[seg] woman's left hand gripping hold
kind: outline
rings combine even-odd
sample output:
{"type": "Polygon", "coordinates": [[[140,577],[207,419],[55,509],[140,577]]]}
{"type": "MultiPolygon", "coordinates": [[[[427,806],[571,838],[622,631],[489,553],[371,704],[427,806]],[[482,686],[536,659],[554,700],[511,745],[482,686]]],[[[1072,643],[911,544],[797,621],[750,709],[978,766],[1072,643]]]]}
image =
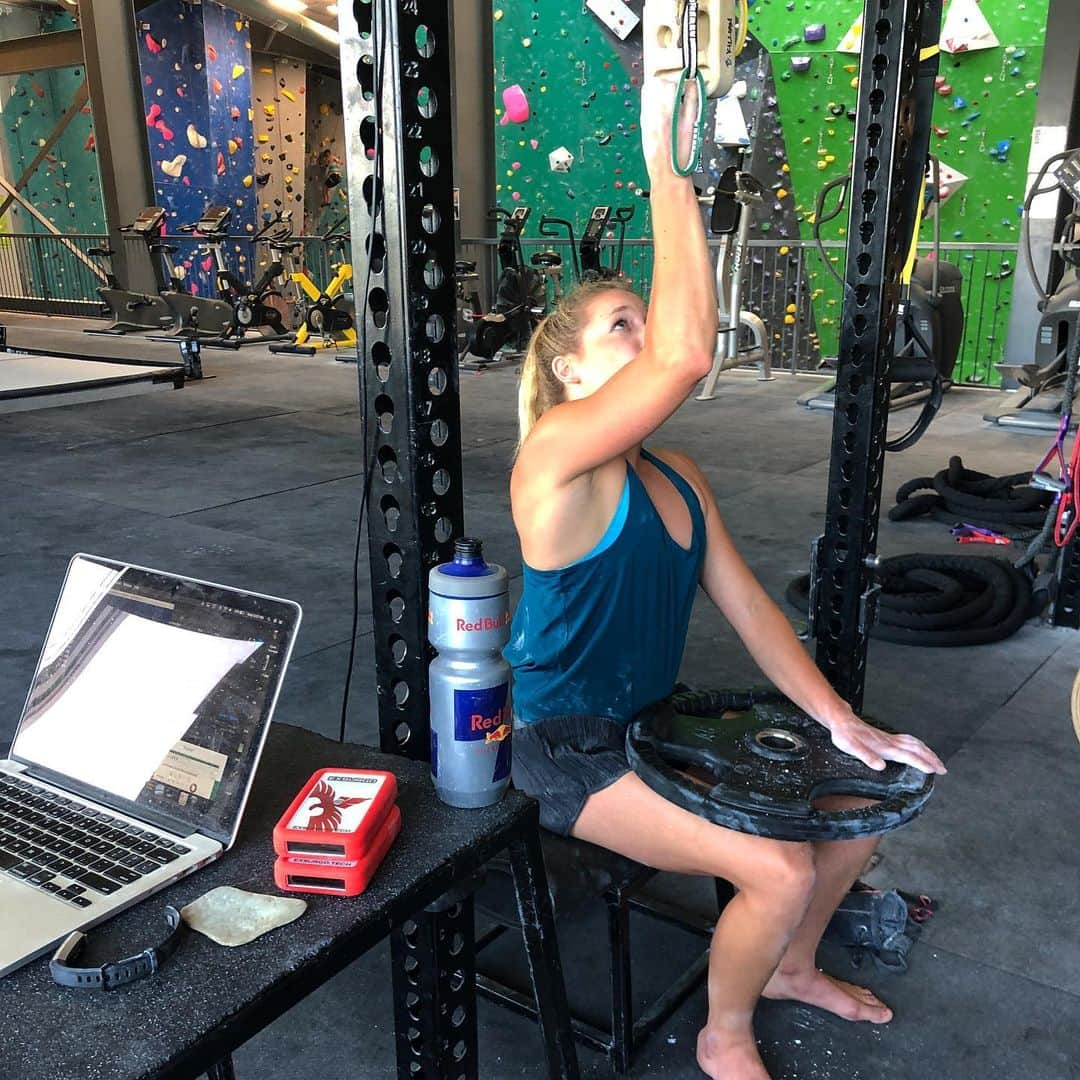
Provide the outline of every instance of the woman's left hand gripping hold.
{"type": "Polygon", "coordinates": [[[871,768],[879,771],[884,769],[888,761],[900,762],[914,767],[925,773],[945,774],[947,770],[938,756],[918,738],[910,735],[885,732],[850,714],[830,721],[826,726],[830,731],[833,744],[843,751],[857,758],[871,768]]]}

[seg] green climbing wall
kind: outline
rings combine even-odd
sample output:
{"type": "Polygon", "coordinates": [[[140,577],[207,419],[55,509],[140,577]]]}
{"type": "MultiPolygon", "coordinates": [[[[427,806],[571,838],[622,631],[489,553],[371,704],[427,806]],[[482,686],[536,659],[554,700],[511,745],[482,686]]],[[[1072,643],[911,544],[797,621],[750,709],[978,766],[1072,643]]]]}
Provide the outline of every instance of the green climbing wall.
{"type": "MultiPolygon", "coordinates": [[[[982,0],[979,8],[1000,41],[999,47],[955,54],[942,53],[930,148],[943,164],[969,177],[954,188],[941,209],[941,239],[948,244],[1017,243],[1041,66],[1048,0],[982,0]]],[[[846,114],[856,103],[857,56],[836,51],[863,6],[862,0],[758,0],[751,9],[750,30],[773,55],[780,121],[784,128],[794,205],[803,222],[802,235],[808,238],[815,196],[822,183],[850,171],[852,126],[846,114]],[[803,41],[805,25],[824,23],[826,40],[813,44],[803,41]],[[792,70],[791,56],[811,56],[810,70],[800,73],[792,70]]],[[[961,379],[991,384],[1000,381],[991,363],[1002,360],[1015,255],[970,248],[945,253],[965,274],[966,330],[959,374],[961,379]]],[[[841,291],[813,253],[809,261],[808,278],[816,294],[814,306],[823,354],[835,355],[841,291]]],[[[822,228],[825,239],[843,239],[846,214],[822,228]]],[[[921,238],[929,242],[934,231],[931,220],[923,223],[921,238]]]]}
{"type": "MultiPolygon", "coordinates": [[[[637,127],[640,75],[640,29],[621,42],[580,4],[531,1],[494,6],[494,66],[496,101],[496,181],[501,205],[531,204],[535,215],[526,234],[535,236],[540,212],[571,218],[580,227],[593,203],[636,204],[638,211],[627,235],[649,235],[648,206],[634,193],[647,183],[637,127]],[[548,153],[564,147],[575,156],[569,173],[550,170],[548,153]],[[529,119],[519,121],[517,86],[529,104],[529,119]]],[[[969,246],[981,244],[1016,244],[1042,59],[1048,0],[981,0],[978,8],[1000,40],[997,48],[943,55],[931,147],[945,165],[969,177],[952,185],[942,212],[942,241],[962,247],[945,255],[964,270],[967,326],[959,373],[965,381],[996,383],[993,362],[1002,358],[1015,255],[969,246]]],[[[743,112],[752,113],[751,139],[769,142],[768,154],[754,154],[755,169],[775,198],[756,228],[754,235],[810,240],[813,202],[822,183],[850,169],[852,124],[847,114],[856,101],[857,55],[838,52],[838,45],[864,7],[861,0],[757,0],[751,5],[750,32],[766,53],[745,76],[750,86],[743,112]],[[807,26],[824,24],[824,40],[804,41],[807,26]],[[809,69],[798,73],[790,60],[809,56],[809,69]]],[[[824,356],[835,355],[840,291],[813,252],[807,254],[806,282],[811,303],[796,316],[824,356]]],[[[843,216],[824,229],[826,239],[842,239],[843,216]]],[[[706,163],[705,186],[715,174],[716,160],[706,163]]],[[[926,222],[922,238],[932,237],[931,223],[926,222]]]]}

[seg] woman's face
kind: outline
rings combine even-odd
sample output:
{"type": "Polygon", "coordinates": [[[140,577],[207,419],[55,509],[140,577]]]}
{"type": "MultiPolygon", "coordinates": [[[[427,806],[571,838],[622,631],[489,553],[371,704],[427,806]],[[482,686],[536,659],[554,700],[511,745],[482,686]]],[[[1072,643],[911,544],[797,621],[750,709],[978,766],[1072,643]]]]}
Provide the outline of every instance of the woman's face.
{"type": "Polygon", "coordinates": [[[571,387],[573,397],[582,397],[592,393],[641,352],[644,345],[646,310],[644,302],[637,296],[625,290],[614,289],[597,295],[589,303],[588,320],[583,330],[580,349],[572,364],[572,370],[577,379],[576,385],[571,387]]]}

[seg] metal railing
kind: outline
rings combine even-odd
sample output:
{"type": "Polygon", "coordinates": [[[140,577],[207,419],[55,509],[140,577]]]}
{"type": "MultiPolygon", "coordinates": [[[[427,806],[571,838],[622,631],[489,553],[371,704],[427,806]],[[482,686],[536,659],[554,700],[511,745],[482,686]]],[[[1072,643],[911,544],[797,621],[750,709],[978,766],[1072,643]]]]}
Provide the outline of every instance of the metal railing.
{"type": "MultiPolygon", "coordinates": [[[[836,360],[842,289],[826,268],[814,241],[751,239],[744,288],[744,305],[764,320],[772,339],[773,367],[793,372],[818,370],[836,360]]],[[[957,265],[963,273],[964,335],[955,371],[956,382],[981,386],[998,386],[1002,378],[994,365],[1004,361],[1012,278],[1017,262],[1016,245],[941,243],[942,258],[957,265]]],[[[498,275],[497,240],[470,238],[459,242],[459,257],[476,261],[482,284],[481,296],[491,296],[498,275]]],[[[623,272],[646,298],[652,273],[652,242],[645,240],[626,240],[623,253],[623,272]]],[[[572,253],[568,241],[523,237],[522,247],[526,262],[539,250],[554,250],[564,258],[564,287],[571,284],[572,253]]],[[[843,278],[846,247],[841,240],[825,243],[831,263],[843,278]]],[[[603,260],[610,263],[618,243],[608,240],[603,244],[603,260]]],[[[920,255],[927,256],[933,245],[919,244],[920,255]]],[[[709,246],[715,252],[722,242],[710,237],[709,246]]]]}
{"type": "Polygon", "coordinates": [[[102,304],[95,290],[105,282],[105,273],[87,250],[103,243],[108,238],[88,234],[62,235],[19,233],[0,233],[0,307],[8,310],[58,315],[95,315],[100,313],[102,304]]]}
{"type": "MultiPolygon", "coordinates": [[[[817,370],[835,360],[842,292],[812,241],[751,239],[744,290],[746,308],[763,318],[772,340],[773,367],[793,372],[817,370]]],[[[0,309],[63,315],[103,315],[97,287],[105,282],[104,268],[87,251],[108,241],[105,236],[20,234],[0,234],[0,309]]],[[[1016,245],[941,243],[942,257],[958,266],[963,274],[964,336],[956,368],[956,381],[970,385],[997,386],[1002,379],[995,365],[1004,361],[1012,280],[1017,261],[1016,245]]],[[[459,241],[458,257],[476,261],[481,278],[481,297],[491,296],[498,277],[497,240],[470,238],[459,241]]],[[[225,242],[226,260],[242,280],[254,280],[266,265],[268,254],[265,245],[251,245],[248,236],[229,236],[225,242]]],[[[293,241],[303,245],[295,269],[305,268],[316,285],[323,286],[332,278],[337,257],[320,237],[298,236],[293,241]]],[[[199,254],[200,241],[185,235],[165,238],[178,249],[174,259],[186,269],[185,281],[204,294],[215,286],[199,254]]],[[[645,297],[652,277],[652,242],[647,240],[626,240],[623,250],[623,271],[645,297]]],[[[571,284],[572,253],[568,241],[523,237],[522,246],[526,261],[539,250],[555,250],[563,256],[565,287],[571,284]]],[[[829,259],[843,278],[846,246],[839,240],[825,243],[829,259]]],[[[145,245],[139,237],[126,237],[130,253],[146,258],[145,245]]],[[[617,246],[615,241],[604,241],[601,257],[610,264],[617,246]]],[[[298,302],[294,284],[283,289],[288,303],[298,302]]],[[[717,250],[721,241],[710,238],[710,249],[717,250]]],[[[920,244],[924,256],[932,246],[920,244]]]]}

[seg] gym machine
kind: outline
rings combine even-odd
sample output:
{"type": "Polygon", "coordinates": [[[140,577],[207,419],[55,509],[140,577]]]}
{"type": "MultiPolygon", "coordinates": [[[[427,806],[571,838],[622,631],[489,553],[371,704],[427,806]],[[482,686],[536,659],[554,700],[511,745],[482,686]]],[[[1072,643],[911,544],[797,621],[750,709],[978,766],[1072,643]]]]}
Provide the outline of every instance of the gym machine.
{"type": "Polygon", "coordinates": [[[499,351],[509,346],[522,353],[545,310],[546,288],[542,276],[524,262],[521,244],[521,234],[530,215],[530,207],[518,206],[511,213],[500,207],[494,207],[489,214],[504,222],[498,246],[500,276],[496,285],[494,303],[488,312],[473,316],[464,353],[461,358],[462,367],[476,369],[490,365],[499,351]],[[466,354],[474,357],[471,362],[465,359],[466,354]]]}
{"type": "MultiPolygon", "coordinates": [[[[182,280],[174,270],[172,275],[174,288],[162,294],[177,326],[172,334],[156,340],[168,340],[196,337],[202,340],[219,339],[226,335],[233,323],[233,306],[219,297],[196,295],[184,290],[182,280]]],[[[215,285],[219,282],[221,274],[227,274],[222,249],[232,212],[230,206],[208,205],[196,222],[178,227],[178,233],[197,234],[203,239],[204,253],[211,255],[215,285]]],[[[177,252],[175,246],[162,244],[162,253],[170,257],[177,252]]]]}
{"type": "Polygon", "coordinates": [[[713,366],[695,400],[703,401],[714,400],[716,382],[721,372],[743,364],[757,364],[759,381],[772,381],[771,349],[765,324],[758,315],[742,309],[742,292],[752,210],[763,205],[763,187],[752,175],[733,164],[722,174],[713,198],[709,231],[721,237],[716,270],[716,292],[718,300],[719,330],[713,366]],[[744,345],[739,341],[749,336],[749,341],[744,345]]]}
{"type": "Polygon", "coordinates": [[[172,276],[171,266],[159,258],[160,248],[158,241],[167,210],[154,205],[141,210],[134,221],[120,229],[121,234],[137,236],[146,244],[158,283],[158,293],[142,293],[122,287],[115,275],[112,262],[115,251],[107,245],[88,249],[88,255],[104,260],[107,284],[97,290],[113,318],[113,322],[107,327],[85,329],[85,334],[120,335],[132,332],[168,329],[175,323],[175,315],[160,294],[170,288],[172,276]],[[163,267],[167,275],[159,273],[163,267]]]}
{"type": "MultiPolygon", "coordinates": [[[[329,263],[335,274],[322,290],[312,281],[305,268],[289,273],[290,280],[297,285],[309,301],[303,305],[301,322],[291,342],[269,344],[270,352],[312,355],[320,348],[354,347],[357,340],[354,324],[352,293],[345,288],[352,280],[353,272],[349,253],[350,233],[347,214],[334,223],[321,239],[331,257],[336,256],[336,260],[329,263]]],[[[294,243],[287,249],[291,258],[302,245],[294,243]]]]}
{"type": "Polygon", "coordinates": [[[291,212],[278,210],[264,221],[263,225],[249,240],[253,251],[258,244],[264,244],[269,252],[269,263],[255,282],[243,282],[224,267],[220,249],[224,233],[218,238],[215,259],[217,266],[216,280],[220,298],[232,309],[230,324],[221,337],[204,339],[203,344],[209,347],[239,348],[244,345],[261,344],[290,336],[284,325],[281,311],[268,301],[283,298],[276,285],[286,274],[285,259],[292,259],[290,242],[292,238],[291,212]]]}
{"type": "MultiPolygon", "coordinates": [[[[1080,147],[1053,155],[1042,166],[1025,200],[1021,231],[1021,246],[1032,281],[1040,297],[1039,306],[1041,316],[1036,335],[1033,362],[1024,364],[997,364],[1005,378],[1014,380],[1028,392],[1017,406],[1010,404],[986,415],[984,419],[999,426],[1032,431],[1055,432],[1061,423],[1063,391],[1067,373],[1067,357],[1070,343],[1080,331],[1080,147]],[[1052,250],[1064,263],[1063,273],[1055,279],[1055,259],[1051,257],[1044,285],[1034,267],[1030,230],[1030,211],[1036,197],[1066,191],[1074,201],[1073,210],[1067,214],[1052,250]],[[1059,165],[1053,182],[1044,187],[1043,183],[1054,164],[1059,165]]],[[[1076,427],[1077,416],[1073,414],[1070,426],[1076,427]]]]}
{"type": "MultiPolygon", "coordinates": [[[[904,434],[886,442],[886,449],[895,453],[915,445],[939,411],[945,391],[952,385],[952,377],[962,340],[964,315],[961,301],[962,273],[957,267],[940,259],[940,186],[938,160],[930,156],[931,184],[923,177],[924,198],[915,219],[909,255],[901,280],[903,288],[899,302],[890,375],[889,412],[922,403],[920,416],[904,434]],[[930,259],[916,259],[917,239],[926,201],[927,186],[930,202],[938,202],[934,219],[934,246],[930,259]]],[[[830,260],[821,235],[821,227],[844,212],[852,178],[846,175],[830,182],[818,192],[812,232],[824,265],[843,287],[843,279],[830,260]],[[836,188],[841,192],[835,208],[825,211],[826,197],[836,188]]],[[[826,387],[799,398],[799,404],[811,409],[831,410],[835,407],[835,379],[826,387]]]]}
{"type": "Polygon", "coordinates": [[[579,281],[586,282],[611,280],[623,277],[622,267],[626,226],[633,217],[635,209],[633,205],[621,207],[613,211],[610,206],[601,205],[593,208],[580,242],[579,281]],[[609,264],[603,264],[601,257],[601,250],[608,224],[613,222],[618,230],[617,245],[609,264]]]}

